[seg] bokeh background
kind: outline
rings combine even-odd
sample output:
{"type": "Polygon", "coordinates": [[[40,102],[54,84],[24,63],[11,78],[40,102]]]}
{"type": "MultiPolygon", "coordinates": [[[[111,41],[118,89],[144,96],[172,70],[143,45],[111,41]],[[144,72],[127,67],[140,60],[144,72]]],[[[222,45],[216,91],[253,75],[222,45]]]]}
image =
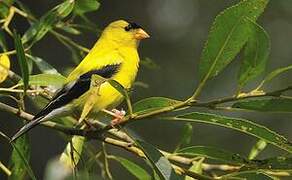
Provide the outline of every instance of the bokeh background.
{"type": "MultiPolygon", "coordinates": [[[[135,87],[132,96],[134,102],[143,98],[154,96],[160,96],[183,99],[191,95],[198,84],[197,72],[200,55],[210,27],[216,15],[222,10],[239,1],[233,0],[151,0],[146,1],[128,0],[103,0],[99,10],[88,14],[88,17],[102,29],[111,21],[119,19],[129,19],[141,25],[151,35],[151,39],[142,42],[140,46],[140,54],[142,59],[147,57],[153,60],[159,67],[152,69],[142,66],[137,79],[148,84],[149,88],[135,87]]],[[[271,53],[267,67],[266,74],[274,69],[292,64],[292,1],[284,0],[271,0],[264,14],[260,17],[259,22],[266,30],[270,36],[272,44],[271,53]]],[[[255,138],[227,129],[209,125],[193,124],[194,130],[192,141],[192,145],[205,145],[219,147],[245,155],[256,141],[255,138]]],[[[40,126],[30,132],[32,153],[31,161],[32,167],[38,178],[42,179],[47,162],[62,152],[66,142],[54,131],[40,126]]],[[[165,122],[153,119],[138,121],[132,124],[128,128],[132,133],[162,149],[170,151],[174,149],[180,137],[183,124],[165,122]]],[[[70,67],[76,66],[71,59],[71,53],[53,37],[48,35],[33,48],[34,54],[41,57],[49,62],[61,72],[65,72],[70,67]]],[[[233,95],[236,89],[237,75],[240,63],[240,56],[226,68],[219,76],[208,82],[200,98],[204,100],[233,95]]],[[[291,114],[264,113],[252,112],[215,112],[222,114],[249,119],[266,126],[284,135],[290,140],[292,140],[291,114]]],[[[16,117],[0,111],[0,129],[10,136],[22,125],[16,117]]],[[[25,0],[24,2],[38,17],[60,2],[55,0],[25,0]]],[[[281,88],[292,84],[292,73],[290,72],[272,81],[265,89],[269,90],[281,88]]],[[[73,38],[81,44],[90,48],[96,40],[97,35],[87,32],[79,36],[73,38]]],[[[11,147],[0,138],[0,161],[8,162],[11,151],[11,147]]],[[[111,167],[114,176],[118,179],[127,179],[132,177],[118,165],[113,163],[111,167]]],[[[20,32],[24,32],[29,26],[22,18],[16,18],[15,26],[20,32]]],[[[258,157],[267,157],[278,154],[280,151],[270,146],[258,157]]],[[[110,151],[127,157],[132,155],[122,150],[112,147],[110,151]]],[[[245,89],[249,90],[263,78],[258,78],[255,83],[245,89]]],[[[29,108],[30,113],[36,112],[36,108],[29,108]]],[[[198,111],[211,112],[205,109],[192,109],[198,111]]],[[[0,179],[5,177],[0,172],[0,179]]],[[[16,68],[15,60],[12,64],[16,68]]]]}

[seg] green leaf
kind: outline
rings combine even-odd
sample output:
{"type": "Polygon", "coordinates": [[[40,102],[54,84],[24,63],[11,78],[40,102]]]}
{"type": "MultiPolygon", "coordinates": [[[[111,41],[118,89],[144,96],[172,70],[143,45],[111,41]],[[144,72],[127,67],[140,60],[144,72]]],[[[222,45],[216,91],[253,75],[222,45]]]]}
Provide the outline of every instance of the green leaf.
{"type": "Polygon", "coordinates": [[[45,74],[60,74],[54,67],[41,58],[40,57],[32,56],[28,54],[26,54],[28,58],[32,60],[36,65],[41,72],[45,74]]]}
{"type": "Polygon", "coordinates": [[[4,52],[8,50],[8,48],[6,42],[5,35],[3,31],[1,29],[0,32],[0,47],[2,48],[2,52],[4,52]]]}
{"type": "Polygon", "coordinates": [[[156,173],[158,174],[161,179],[162,180],[172,180],[181,179],[175,172],[167,158],[162,155],[154,146],[150,144],[140,140],[137,140],[136,142],[138,146],[142,149],[150,163],[152,164],[154,168],[156,173]]]}
{"type": "Polygon", "coordinates": [[[233,108],[237,108],[242,109],[259,111],[264,112],[292,112],[292,99],[282,98],[267,98],[269,99],[250,100],[243,101],[237,102],[232,105],[233,108]]]}
{"type": "Polygon", "coordinates": [[[21,40],[19,34],[18,35],[15,31],[14,33],[14,42],[17,55],[18,63],[19,63],[21,72],[22,78],[24,85],[24,92],[28,89],[29,79],[29,71],[28,66],[25,55],[21,40]]]}
{"type": "Polygon", "coordinates": [[[138,179],[141,180],[151,180],[151,176],[142,168],[138,165],[133,162],[121,157],[114,156],[113,159],[117,161],[133,175],[138,179]]]}
{"type": "MultiPolygon", "coordinates": [[[[189,169],[189,171],[199,174],[203,174],[203,162],[205,159],[206,158],[201,158],[197,161],[195,162],[197,163],[193,163],[193,164],[189,169]]],[[[185,176],[185,180],[193,180],[194,178],[187,176],[185,176]]]]}
{"type": "Polygon", "coordinates": [[[181,147],[185,147],[186,145],[190,144],[192,138],[193,132],[193,127],[191,123],[187,123],[183,125],[185,126],[183,127],[181,140],[180,140],[178,145],[177,146],[175,151],[173,152],[175,152],[181,148],[181,147]]]}
{"type": "Polygon", "coordinates": [[[151,97],[149,98],[143,99],[139,101],[133,105],[133,112],[137,114],[142,114],[156,110],[166,107],[168,107],[181,102],[181,101],[176,100],[168,98],[162,97],[151,97]]]}
{"type": "Polygon", "coordinates": [[[73,136],[70,142],[68,143],[67,143],[66,147],[60,157],[59,160],[63,165],[72,170],[77,166],[81,158],[85,141],[85,137],[79,136],[73,136]]]}
{"type": "Polygon", "coordinates": [[[181,115],[174,117],[166,117],[162,119],[164,119],[180,121],[187,122],[198,122],[216,125],[236,130],[253,136],[264,140],[268,143],[276,146],[282,149],[291,153],[292,151],[292,143],[287,140],[286,138],[267,128],[263,126],[250,121],[245,119],[229,117],[217,115],[216,114],[204,113],[193,112],[188,114],[181,115]]]}
{"type": "Polygon", "coordinates": [[[209,35],[202,53],[201,59],[199,67],[199,71],[200,79],[206,80],[219,74],[234,58],[239,52],[248,39],[249,35],[250,26],[246,19],[247,18],[254,21],[262,14],[269,0],[245,0],[225,10],[218,15],[215,20],[211,28],[209,35]]]}
{"type": "Polygon", "coordinates": [[[249,38],[244,51],[244,55],[241,67],[240,68],[238,83],[239,83],[239,89],[240,89],[247,84],[247,83],[255,78],[264,72],[269,54],[271,45],[270,44],[270,40],[268,35],[264,29],[259,25],[255,22],[249,21],[251,28],[251,30],[249,38]]]}
{"type": "Polygon", "coordinates": [[[110,79],[107,82],[118,91],[119,91],[119,93],[123,95],[126,100],[127,105],[128,109],[128,114],[132,115],[133,113],[132,106],[128,92],[128,90],[123,87],[120,83],[114,80],[110,79]]]}
{"type": "Polygon", "coordinates": [[[258,140],[257,142],[252,148],[249,154],[248,159],[251,160],[258,156],[258,154],[264,150],[267,145],[267,143],[263,140],[259,139],[261,140],[258,140]]]}
{"type": "Polygon", "coordinates": [[[83,16],[85,13],[94,11],[98,9],[100,5],[101,4],[97,1],[99,0],[76,0],[76,3],[74,9],[74,13],[78,15],[83,16]]]}
{"type": "Polygon", "coordinates": [[[113,88],[114,87],[117,91],[120,91],[118,92],[124,96],[124,97],[128,97],[128,94],[126,89],[118,82],[114,80],[108,80],[108,84],[109,82],[113,88]]]}
{"type": "Polygon", "coordinates": [[[10,177],[9,175],[9,179],[12,180],[25,179],[25,177],[27,174],[29,175],[31,179],[36,180],[36,178],[29,164],[30,154],[30,146],[28,137],[27,133],[16,140],[16,142],[12,144],[13,148],[13,149],[10,161],[10,168],[12,173],[10,177]]]}
{"type": "Polygon", "coordinates": [[[223,176],[220,178],[225,179],[234,179],[236,178],[246,180],[250,180],[248,179],[255,180],[276,180],[276,179],[265,173],[260,171],[256,172],[258,171],[249,171],[247,172],[243,172],[233,173],[229,175],[223,176]]]}
{"type": "Polygon", "coordinates": [[[289,66],[277,69],[268,74],[265,78],[257,88],[258,89],[260,89],[265,83],[270,81],[277,76],[289,70],[292,70],[292,65],[289,66]]]}
{"type": "Polygon", "coordinates": [[[248,163],[248,160],[244,157],[238,154],[234,153],[222,149],[214,148],[216,147],[198,146],[193,146],[185,148],[184,148],[175,153],[182,156],[195,157],[204,157],[212,159],[230,163],[237,164],[244,164],[248,163]]]}
{"type": "Polygon", "coordinates": [[[14,0],[1,0],[0,3],[0,15],[1,19],[3,19],[7,17],[9,13],[9,9],[10,7],[14,2],[14,0]]]}
{"type": "Polygon", "coordinates": [[[55,24],[69,15],[73,9],[75,0],[67,0],[52,9],[40,18],[40,20],[34,23],[25,33],[22,38],[22,41],[24,44],[30,41],[31,41],[32,44],[41,39],[48,31],[52,29],[55,24]]]}
{"type": "Polygon", "coordinates": [[[81,33],[79,30],[71,26],[71,24],[65,23],[61,21],[60,20],[56,26],[57,28],[61,29],[66,32],[74,35],[80,35],[81,33]]]}
{"type": "MultiPolygon", "coordinates": [[[[256,160],[254,161],[258,164],[257,167],[258,169],[269,170],[285,171],[287,170],[291,172],[292,172],[292,158],[290,157],[278,156],[280,157],[275,157],[262,160],[256,160]]],[[[244,166],[243,169],[244,171],[244,166]]]]}
{"type": "MultiPolygon", "coordinates": [[[[38,74],[36,75],[32,75],[28,78],[30,78],[29,85],[44,86],[62,86],[64,85],[66,81],[66,77],[63,76],[58,74],[38,74]]],[[[22,80],[17,84],[22,85],[23,85],[23,81],[22,80]]]]}

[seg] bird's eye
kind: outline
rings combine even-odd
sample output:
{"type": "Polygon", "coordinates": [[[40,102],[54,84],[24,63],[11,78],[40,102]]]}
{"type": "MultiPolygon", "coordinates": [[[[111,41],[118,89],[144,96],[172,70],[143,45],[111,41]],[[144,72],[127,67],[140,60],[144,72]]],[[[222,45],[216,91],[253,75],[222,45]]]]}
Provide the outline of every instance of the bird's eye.
{"type": "Polygon", "coordinates": [[[130,31],[132,28],[131,24],[127,25],[124,29],[126,30],[124,31],[130,31]]]}
{"type": "Polygon", "coordinates": [[[125,31],[130,31],[132,29],[136,29],[141,28],[141,26],[133,22],[129,23],[125,28],[124,27],[125,31]]]}

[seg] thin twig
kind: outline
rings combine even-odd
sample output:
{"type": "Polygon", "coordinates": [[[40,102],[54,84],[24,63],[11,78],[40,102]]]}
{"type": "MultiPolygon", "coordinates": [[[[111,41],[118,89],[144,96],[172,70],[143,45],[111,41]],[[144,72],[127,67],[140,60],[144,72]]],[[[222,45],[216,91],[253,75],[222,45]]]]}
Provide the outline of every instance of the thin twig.
{"type": "Polygon", "coordinates": [[[10,176],[11,175],[11,171],[0,161],[0,169],[8,176],[10,176]]]}

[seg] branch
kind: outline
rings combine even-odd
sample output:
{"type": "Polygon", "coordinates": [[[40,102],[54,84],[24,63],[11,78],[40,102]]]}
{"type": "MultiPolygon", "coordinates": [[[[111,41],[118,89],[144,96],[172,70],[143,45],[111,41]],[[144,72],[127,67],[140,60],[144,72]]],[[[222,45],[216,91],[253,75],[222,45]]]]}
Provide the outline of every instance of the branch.
{"type": "MultiPolygon", "coordinates": [[[[292,90],[292,86],[288,86],[288,87],[281,89],[273,91],[268,92],[258,91],[253,91],[249,93],[242,94],[239,96],[228,97],[209,101],[205,102],[201,102],[197,101],[192,98],[190,98],[182,102],[180,102],[171,106],[166,107],[156,110],[140,115],[134,114],[124,117],[124,119],[117,125],[123,126],[131,122],[141,119],[143,119],[170,112],[177,109],[189,107],[202,107],[214,109],[216,108],[216,105],[223,104],[228,102],[232,102],[241,100],[246,99],[260,97],[280,97],[282,93],[286,92],[287,91],[292,90]]],[[[113,128],[110,124],[103,129],[103,131],[107,131],[113,128]]]]}
{"type": "MultiPolygon", "coordinates": [[[[83,136],[89,139],[93,139],[100,140],[106,143],[126,150],[140,157],[145,158],[145,155],[141,149],[137,147],[133,144],[133,140],[125,133],[117,130],[118,129],[112,129],[108,131],[108,133],[123,140],[119,140],[109,137],[105,137],[102,135],[103,131],[97,130],[85,129],[69,128],[50,121],[47,121],[41,124],[43,126],[48,127],[61,132],[68,135],[76,135],[83,136]]],[[[33,120],[33,115],[0,102],[0,110],[6,111],[16,115],[28,121],[33,120]]],[[[191,158],[187,158],[182,156],[174,155],[168,152],[160,150],[161,153],[170,160],[181,164],[190,165],[194,164],[196,162],[191,158]]],[[[203,163],[203,169],[207,171],[214,170],[214,169],[219,170],[225,170],[223,171],[231,170],[233,171],[238,170],[238,166],[222,165],[211,164],[203,163]]],[[[180,167],[181,173],[195,178],[197,174],[192,173],[180,167]]]]}

